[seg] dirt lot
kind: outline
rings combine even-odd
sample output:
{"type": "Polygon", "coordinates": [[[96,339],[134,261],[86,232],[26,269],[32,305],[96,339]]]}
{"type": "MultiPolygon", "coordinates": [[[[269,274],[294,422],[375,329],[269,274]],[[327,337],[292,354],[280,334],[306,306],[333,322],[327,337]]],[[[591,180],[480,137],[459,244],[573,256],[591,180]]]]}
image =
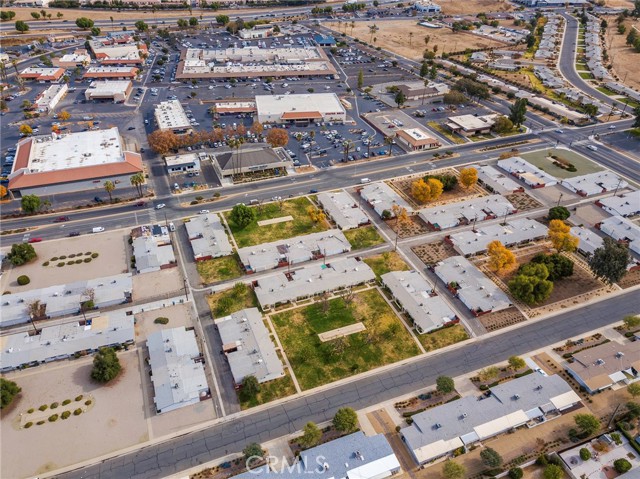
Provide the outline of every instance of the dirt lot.
{"type": "Polygon", "coordinates": [[[625,289],[640,284],[640,270],[634,270],[628,272],[618,284],[621,288],[625,289]]]}
{"type": "Polygon", "coordinates": [[[149,335],[162,329],[181,327],[193,327],[193,323],[191,313],[191,308],[186,304],[179,304],[179,305],[167,307],[162,309],[146,312],[135,315],[136,322],[135,327],[135,333],[136,341],[139,346],[146,342],[149,335]],[[168,325],[155,324],[154,320],[159,317],[165,317],[169,319],[168,325]]]}
{"type": "Polygon", "coordinates": [[[509,195],[505,195],[506,199],[510,202],[520,211],[526,211],[544,206],[540,202],[535,199],[524,192],[517,192],[509,195]]]}
{"type": "MultiPolygon", "coordinates": [[[[21,400],[7,413],[2,415],[0,436],[2,441],[0,477],[10,478],[34,476],[149,440],[145,418],[138,357],[135,350],[118,354],[124,371],[118,379],[106,386],[90,381],[91,358],[53,363],[17,373],[8,373],[7,378],[16,381],[22,389],[21,400]],[[44,404],[72,399],[81,394],[94,397],[94,403],[86,413],[53,423],[47,422],[42,425],[34,425],[28,429],[17,429],[14,425],[19,419],[19,414],[44,404]]],[[[61,413],[65,410],[65,406],[60,406],[55,410],[61,413]]]]}
{"type": "Polygon", "coordinates": [[[525,321],[526,321],[526,318],[516,307],[512,307],[505,310],[500,311],[487,314],[479,317],[478,320],[485,328],[489,332],[493,331],[525,321]]]}
{"type": "Polygon", "coordinates": [[[413,247],[412,250],[418,257],[421,261],[427,265],[431,265],[450,257],[458,254],[451,245],[440,240],[439,242],[429,243],[413,247]]]}
{"type": "Polygon", "coordinates": [[[395,232],[399,234],[399,238],[405,238],[425,234],[432,231],[422,219],[415,215],[413,215],[408,217],[405,222],[398,222],[394,219],[386,221],[386,224],[395,232]]]}
{"type": "MultiPolygon", "coordinates": [[[[353,30],[349,27],[346,33],[355,38],[369,42],[371,38],[369,27],[375,24],[379,28],[374,36],[377,40],[373,44],[411,59],[421,59],[425,46],[423,38],[428,35],[430,36],[429,48],[433,49],[436,45],[438,53],[449,51],[503,46],[501,43],[468,33],[453,33],[449,28],[434,29],[421,26],[416,23],[420,19],[414,20],[368,21],[357,22],[353,30]],[[408,33],[414,33],[411,38],[408,33]]],[[[340,28],[338,22],[328,22],[323,25],[336,31],[340,28]]],[[[467,10],[465,1],[464,7],[465,13],[472,13],[467,10]]],[[[487,1],[486,5],[495,3],[487,1]]],[[[457,5],[451,2],[451,6],[457,5]]]]}
{"type": "MultiPolygon", "coordinates": [[[[626,34],[622,35],[618,34],[615,19],[612,17],[608,20],[609,26],[606,38],[611,40],[611,46],[609,49],[609,56],[612,60],[614,70],[620,80],[624,80],[627,85],[635,89],[640,89],[640,53],[635,52],[634,49],[626,44],[626,34]]],[[[627,19],[624,23],[627,34],[635,24],[636,29],[640,29],[640,21],[631,19],[627,19]]],[[[630,1],[622,0],[608,0],[607,5],[611,2],[615,4],[619,3],[624,5],[625,8],[633,8],[630,1]]]]}
{"type": "Polygon", "coordinates": [[[162,297],[169,297],[183,294],[183,282],[179,267],[175,267],[155,272],[133,275],[133,300],[136,301],[162,297]]]}
{"type": "Polygon", "coordinates": [[[456,15],[465,14],[469,15],[484,12],[510,11],[513,10],[513,6],[509,3],[504,1],[486,0],[471,0],[463,2],[459,2],[454,0],[445,0],[438,3],[442,8],[443,13],[450,15],[456,15]]]}
{"type": "MultiPolygon", "coordinates": [[[[127,243],[125,234],[120,233],[103,233],[59,240],[45,241],[33,245],[38,257],[32,263],[11,269],[3,276],[0,284],[3,292],[9,290],[13,293],[77,281],[85,280],[128,272],[126,253],[127,243]],[[69,261],[78,259],[77,254],[82,258],[87,258],[86,252],[98,253],[99,256],[86,263],[67,265],[69,261]],[[26,286],[18,286],[16,280],[19,275],[27,275],[32,281],[26,286]],[[60,267],[55,266],[61,262],[66,265],[60,267]],[[52,258],[61,258],[52,262],[52,258]],[[49,266],[43,266],[48,260],[49,266]],[[63,260],[60,256],[67,256],[63,260]],[[73,258],[68,257],[73,254],[73,258]]],[[[2,248],[6,252],[11,248],[2,248]]]]}

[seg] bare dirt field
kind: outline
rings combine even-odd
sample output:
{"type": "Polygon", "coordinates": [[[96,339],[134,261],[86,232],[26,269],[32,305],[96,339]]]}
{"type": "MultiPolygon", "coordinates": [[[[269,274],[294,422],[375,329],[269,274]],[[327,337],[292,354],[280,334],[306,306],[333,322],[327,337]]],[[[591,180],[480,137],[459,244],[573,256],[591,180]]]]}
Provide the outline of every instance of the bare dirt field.
{"type": "Polygon", "coordinates": [[[626,289],[636,285],[640,284],[640,270],[635,269],[637,270],[629,271],[627,273],[618,284],[621,288],[626,289]]]}
{"type": "Polygon", "coordinates": [[[0,477],[7,478],[31,477],[149,440],[145,418],[138,356],[135,350],[118,353],[124,371],[114,382],[107,385],[100,385],[90,380],[91,358],[52,363],[21,372],[7,374],[7,378],[17,382],[22,389],[21,398],[8,414],[2,414],[0,437],[2,441],[0,477]],[[20,413],[25,413],[30,408],[38,409],[41,405],[59,402],[60,406],[54,410],[60,414],[74,404],[74,398],[81,395],[93,398],[93,403],[86,413],[68,418],[20,429],[16,428],[20,413]],[[67,398],[73,402],[65,407],[61,405],[67,398]]]}
{"type": "MultiPolygon", "coordinates": [[[[378,31],[373,35],[377,39],[373,44],[377,47],[381,47],[410,59],[421,59],[425,48],[424,37],[430,35],[428,47],[432,49],[437,46],[437,53],[460,50],[502,46],[505,44],[468,33],[454,33],[448,28],[433,29],[424,27],[417,24],[419,19],[414,20],[368,21],[356,22],[355,28],[348,27],[347,34],[364,41],[371,42],[370,26],[377,25],[378,31]]],[[[341,29],[337,22],[327,22],[323,25],[337,31],[341,29]]],[[[466,2],[459,7],[464,6],[466,13],[471,13],[466,8],[466,2]]],[[[487,2],[491,5],[495,2],[487,2]]]]}
{"type": "Polygon", "coordinates": [[[183,283],[181,273],[179,267],[175,267],[154,272],[134,275],[133,278],[133,300],[138,301],[152,298],[163,297],[169,297],[182,294],[183,283]]]}
{"type": "Polygon", "coordinates": [[[457,15],[464,14],[468,15],[483,12],[487,13],[492,12],[510,11],[514,8],[509,2],[498,0],[471,0],[463,2],[452,0],[445,0],[438,3],[442,8],[443,13],[450,15],[457,15]]]}
{"type": "MultiPolygon", "coordinates": [[[[626,44],[626,34],[622,35],[618,34],[615,19],[612,17],[608,19],[609,25],[607,33],[607,43],[611,40],[611,45],[609,49],[609,56],[612,62],[615,73],[619,77],[620,81],[624,80],[625,84],[637,90],[640,89],[640,53],[638,53],[631,47],[626,44]]],[[[640,30],[640,21],[631,19],[627,19],[624,23],[627,34],[634,25],[637,30],[640,30]]],[[[630,2],[622,0],[610,0],[616,3],[623,3],[625,7],[633,8],[630,2]]]]}
{"type": "Polygon", "coordinates": [[[524,192],[517,192],[509,195],[505,195],[506,199],[510,202],[520,211],[526,211],[544,206],[540,202],[535,199],[524,192]]]}
{"type": "Polygon", "coordinates": [[[408,217],[407,221],[403,222],[398,222],[394,219],[386,221],[387,225],[395,232],[399,234],[399,238],[405,238],[425,234],[431,231],[425,222],[420,217],[413,215],[408,217]]]}
{"type": "Polygon", "coordinates": [[[192,314],[191,308],[186,304],[179,304],[177,305],[142,313],[135,315],[136,322],[135,327],[135,334],[136,342],[139,346],[146,342],[149,335],[163,329],[182,327],[193,327],[192,314]],[[159,317],[165,317],[169,319],[169,323],[165,325],[161,324],[155,324],[154,320],[159,317]]]}
{"type": "Polygon", "coordinates": [[[413,247],[412,250],[418,257],[421,261],[427,265],[432,265],[441,261],[447,258],[458,254],[451,245],[440,240],[439,242],[429,243],[413,247]]]}
{"type": "Polygon", "coordinates": [[[483,315],[478,318],[479,322],[484,326],[488,332],[495,331],[504,327],[510,326],[526,320],[526,317],[515,307],[508,308],[508,309],[483,315]]]}
{"type": "MultiPolygon", "coordinates": [[[[9,290],[13,293],[77,281],[85,280],[128,272],[126,253],[127,244],[125,235],[118,233],[104,233],[42,242],[33,244],[35,250],[38,256],[36,260],[31,263],[10,269],[2,278],[0,285],[3,292],[9,290]],[[87,252],[98,253],[98,257],[92,258],[91,262],[67,265],[70,261],[88,257],[87,252]],[[18,286],[16,280],[19,275],[28,275],[31,281],[28,285],[18,286]],[[63,267],[57,267],[58,263],[64,263],[63,267]],[[46,267],[42,264],[46,262],[50,262],[46,267]]],[[[2,248],[6,252],[11,248],[2,248]]]]}

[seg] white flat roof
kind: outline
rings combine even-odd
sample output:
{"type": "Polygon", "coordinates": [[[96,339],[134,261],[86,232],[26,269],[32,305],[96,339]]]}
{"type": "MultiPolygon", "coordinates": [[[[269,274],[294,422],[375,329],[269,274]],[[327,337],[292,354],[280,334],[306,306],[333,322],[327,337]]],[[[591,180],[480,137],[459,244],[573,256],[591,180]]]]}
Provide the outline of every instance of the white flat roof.
{"type": "Polygon", "coordinates": [[[182,154],[173,156],[169,156],[165,157],[165,162],[167,167],[178,166],[188,164],[194,164],[198,161],[200,161],[199,153],[192,152],[190,153],[182,154]]]}
{"type": "Polygon", "coordinates": [[[117,126],[110,129],[72,133],[60,136],[55,139],[51,136],[34,137],[31,147],[28,168],[31,172],[47,172],[86,166],[92,166],[124,161],[121,140],[117,126]]]}
{"type": "Polygon", "coordinates": [[[636,190],[619,196],[613,196],[601,199],[598,201],[602,208],[608,212],[615,215],[625,216],[624,217],[637,215],[640,211],[640,190],[636,190]]]}
{"type": "Polygon", "coordinates": [[[159,129],[163,130],[166,129],[192,128],[191,124],[182,106],[178,100],[168,100],[157,104],[155,111],[155,116],[159,129]]]}
{"type": "Polygon", "coordinates": [[[336,223],[340,229],[345,230],[355,228],[361,225],[369,222],[369,218],[363,210],[358,205],[357,201],[346,192],[341,191],[337,192],[319,193],[317,197],[323,208],[336,223]]]}
{"type": "Polygon", "coordinates": [[[134,67],[128,66],[119,67],[113,66],[99,66],[95,67],[91,67],[87,70],[86,74],[95,73],[120,73],[127,74],[131,72],[134,67]]]}
{"type": "Polygon", "coordinates": [[[131,80],[124,80],[122,81],[93,81],[90,85],[88,90],[90,94],[106,96],[114,94],[123,93],[131,86],[131,80]]]}
{"type": "Polygon", "coordinates": [[[617,188],[624,188],[629,185],[626,181],[613,173],[608,171],[601,171],[594,173],[563,179],[561,185],[572,191],[589,196],[609,191],[613,191],[617,188]]]}
{"type": "Polygon", "coordinates": [[[44,91],[41,94],[35,101],[36,105],[48,107],[52,100],[58,95],[62,92],[66,92],[68,90],[68,86],[65,84],[53,84],[44,91]]]}
{"type": "Polygon", "coordinates": [[[257,110],[259,115],[268,115],[281,114],[289,112],[319,112],[323,115],[341,113],[346,111],[335,93],[315,93],[313,94],[270,95],[259,95],[255,97],[257,110]]]}

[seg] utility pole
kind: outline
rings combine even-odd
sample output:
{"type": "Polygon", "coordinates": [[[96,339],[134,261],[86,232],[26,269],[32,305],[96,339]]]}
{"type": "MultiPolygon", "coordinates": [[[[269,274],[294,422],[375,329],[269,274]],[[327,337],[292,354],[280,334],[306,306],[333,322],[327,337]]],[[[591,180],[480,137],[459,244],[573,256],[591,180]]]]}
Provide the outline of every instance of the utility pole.
{"type": "Polygon", "coordinates": [[[614,197],[618,195],[617,194],[619,188],[622,181],[622,179],[620,178],[618,183],[614,192],[614,197]]]}
{"type": "Polygon", "coordinates": [[[189,300],[187,284],[187,281],[184,277],[183,280],[183,284],[185,295],[185,300],[187,301],[189,300]]]}
{"type": "Polygon", "coordinates": [[[558,201],[556,205],[557,208],[560,204],[561,200],[563,196],[563,195],[562,191],[559,195],[558,201]]]}

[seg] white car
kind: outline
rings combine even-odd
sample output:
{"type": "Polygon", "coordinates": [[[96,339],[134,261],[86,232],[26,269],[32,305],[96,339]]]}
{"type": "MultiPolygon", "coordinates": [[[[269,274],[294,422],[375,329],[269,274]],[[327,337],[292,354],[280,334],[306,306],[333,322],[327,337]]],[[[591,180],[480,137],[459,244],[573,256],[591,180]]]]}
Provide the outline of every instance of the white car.
{"type": "Polygon", "coordinates": [[[156,211],[157,210],[159,210],[165,207],[166,205],[163,203],[161,203],[155,206],[156,211]]]}
{"type": "Polygon", "coordinates": [[[205,210],[201,210],[200,209],[199,214],[205,215],[203,214],[209,214],[210,212],[209,210],[203,209],[205,210]]]}
{"type": "Polygon", "coordinates": [[[597,146],[593,145],[587,145],[587,148],[593,151],[597,151],[598,150],[597,146]]]}

